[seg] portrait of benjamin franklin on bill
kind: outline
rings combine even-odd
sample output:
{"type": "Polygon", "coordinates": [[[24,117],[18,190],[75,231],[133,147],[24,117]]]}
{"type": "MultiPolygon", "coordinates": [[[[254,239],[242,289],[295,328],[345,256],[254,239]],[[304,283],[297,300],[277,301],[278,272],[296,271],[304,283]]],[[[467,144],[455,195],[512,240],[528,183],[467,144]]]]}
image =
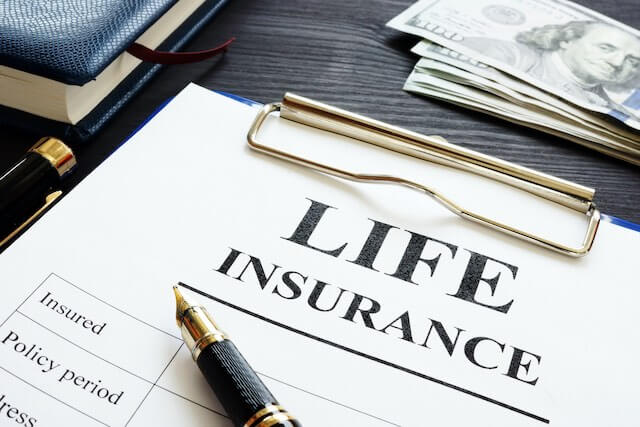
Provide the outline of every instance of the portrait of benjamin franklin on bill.
{"type": "Polygon", "coordinates": [[[610,93],[627,93],[630,100],[637,96],[637,91],[640,80],[640,38],[614,26],[599,21],[572,21],[561,25],[546,25],[519,33],[515,38],[515,42],[484,38],[467,38],[461,43],[487,56],[498,60],[525,72],[534,79],[558,89],[559,96],[563,93],[588,103],[609,108],[639,118],[640,112],[633,104],[620,99],[614,100],[610,93]]]}

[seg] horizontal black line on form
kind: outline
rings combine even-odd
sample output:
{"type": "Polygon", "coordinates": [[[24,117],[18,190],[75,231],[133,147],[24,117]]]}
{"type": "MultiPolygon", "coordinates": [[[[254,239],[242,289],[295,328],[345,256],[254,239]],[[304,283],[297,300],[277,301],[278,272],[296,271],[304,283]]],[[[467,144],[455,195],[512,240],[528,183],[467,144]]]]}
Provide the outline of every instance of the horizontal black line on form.
{"type": "Polygon", "coordinates": [[[209,299],[266,322],[289,331],[350,353],[384,365],[415,376],[441,385],[487,402],[546,424],[550,423],[549,419],[543,417],[494,399],[453,384],[447,382],[418,372],[397,364],[379,358],[322,338],[273,320],[231,303],[211,295],[201,290],[181,282],[182,286],[209,299]]]}

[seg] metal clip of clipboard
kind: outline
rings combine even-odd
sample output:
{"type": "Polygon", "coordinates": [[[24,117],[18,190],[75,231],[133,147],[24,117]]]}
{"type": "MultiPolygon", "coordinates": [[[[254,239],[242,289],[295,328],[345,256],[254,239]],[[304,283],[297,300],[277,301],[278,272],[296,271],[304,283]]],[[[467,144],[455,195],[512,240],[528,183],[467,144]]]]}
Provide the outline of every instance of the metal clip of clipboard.
{"type": "Polygon", "coordinates": [[[439,136],[426,136],[321,103],[287,92],[282,102],[265,105],[257,115],[247,135],[249,146],[257,151],[320,171],[324,173],[359,182],[390,183],[406,186],[426,193],[452,212],[466,219],[560,253],[574,257],[584,256],[592,247],[600,220],[600,212],[592,201],[596,190],[451,144],[439,136]],[[395,176],[357,173],[337,168],[273,148],[258,142],[257,135],[267,116],[275,111],[280,111],[280,117],[313,127],[349,137],[400,153],[480,175],[515,187],[587,215],[590,219],[581,246],[575,247],[556,242],[486,217],[466,209],[434,189],[419,183],[395,176]]]}

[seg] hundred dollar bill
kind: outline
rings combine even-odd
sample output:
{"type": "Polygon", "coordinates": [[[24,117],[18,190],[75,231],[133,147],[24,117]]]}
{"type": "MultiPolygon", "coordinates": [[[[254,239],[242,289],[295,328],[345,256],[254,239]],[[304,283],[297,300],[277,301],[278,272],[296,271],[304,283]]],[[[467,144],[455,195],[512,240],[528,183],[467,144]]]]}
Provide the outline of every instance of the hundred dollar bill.
{"type": "Polygon", "coordinates": [[[517,105],[492,94],[433,76],[415,69],[405,83],[404,89],[411,92],[432,97],[468,108],[490,114],[505,119],[514,123],[529,127],[573,141],[587,147],[640,166],[640,152],[632,147],[616,144],[610,144],[609,140],[590,130],[561,119],[556,119],[543,112],[517,105]]]}
{"type": "MultiPolygon", "coordinates": [[[[550,106],[554,110],[559,109],[576,118],[580,121],[586,121],[600,128],[606,129],[618,135],[640,144],[640,133],[631,130],[623,125],[616,125],[611,121],[600,115],[576,106],[557,97],[485,64],[481,63],[450,49],[425,40],[423,40],[414,46],[411,51],[425,58],[443,63],[472,74],[474,79],[481,81],[485,79],[495,82],[499,85],[517,92],[533,100],[538,101],[550,106]]],[[[419,61],[416,68],[425,68],[426,61],[419,61]]]]}
{"type": "Polygon", "coordinates": [[[391,20],[387,25],[404,32],[415,34],[511,75],[583,108],[608,115],[636,129],[640,129],[640,32],[603,15],[566,0],[511,0],[498,3],[494,0],[421,0],[391,20]]]}
{"type": "Polygon", "coordinates": [[[590,114],[583,112],[575,107],[576,111],[572,111],[561,104],[559,105],[553,97],[548,97],[547,101],[519,92],[497,82],[438,61],[424,58],[417,63],[412,77],[414,82],[418,82],[426,75],[435,77],[463,85],[473,87],[502,98],[516,105],[534,110],[542,114],[546,114],[550,122],[561,120],[588,129],[602,137],[602,143],[609,145],[621,147],[634,147],[640,150],[640,135],[628,132],[623,129],[617,132],[615,126],[606,126],[607,122],[601,123],[595,118],[591,119],[590,114]]]}

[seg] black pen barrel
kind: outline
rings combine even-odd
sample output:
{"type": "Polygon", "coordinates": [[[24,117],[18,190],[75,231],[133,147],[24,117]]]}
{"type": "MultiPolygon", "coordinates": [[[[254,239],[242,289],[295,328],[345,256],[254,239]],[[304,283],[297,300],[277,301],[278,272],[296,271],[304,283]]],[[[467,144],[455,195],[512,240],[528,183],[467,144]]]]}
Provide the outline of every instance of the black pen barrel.
{"type": "Polygon", "coordinates": [[[46,196],[59,187],[60,183],[60,176],[51,162],[36,152],[29,152],[14,167],[0,176],[0,240],[9,235],[45,204],[46,196]]]}
{"type": "Polygon", "coordinates": [[[300,423],[277,401],[226,334],[219,327],[203,306],[190,304],[183,296],[177,285],[173,289],[176,300],[176,320],[186,345],[202,373],[235,427],[301,427],[300,423]]]}
{"type": "Polygon", "coordinates": [[[215,342],[202,349],[196,361],[198,366],[235,426],[240,427],[301,427],[300,423],[291,416],[282,408],[274,397],[230,340],[226,339],[221,341],[215,342]]]}
{"type": "Polygon", "coordinates": [[[4,245],[30,221],[35,218],[61,194],[60,189],[61,180],[76,166],[76,159],[71,149],[60,140],[52,137],[43,137],[20,160],[20,161],[0,176],[0,246],[4,245]]]}

